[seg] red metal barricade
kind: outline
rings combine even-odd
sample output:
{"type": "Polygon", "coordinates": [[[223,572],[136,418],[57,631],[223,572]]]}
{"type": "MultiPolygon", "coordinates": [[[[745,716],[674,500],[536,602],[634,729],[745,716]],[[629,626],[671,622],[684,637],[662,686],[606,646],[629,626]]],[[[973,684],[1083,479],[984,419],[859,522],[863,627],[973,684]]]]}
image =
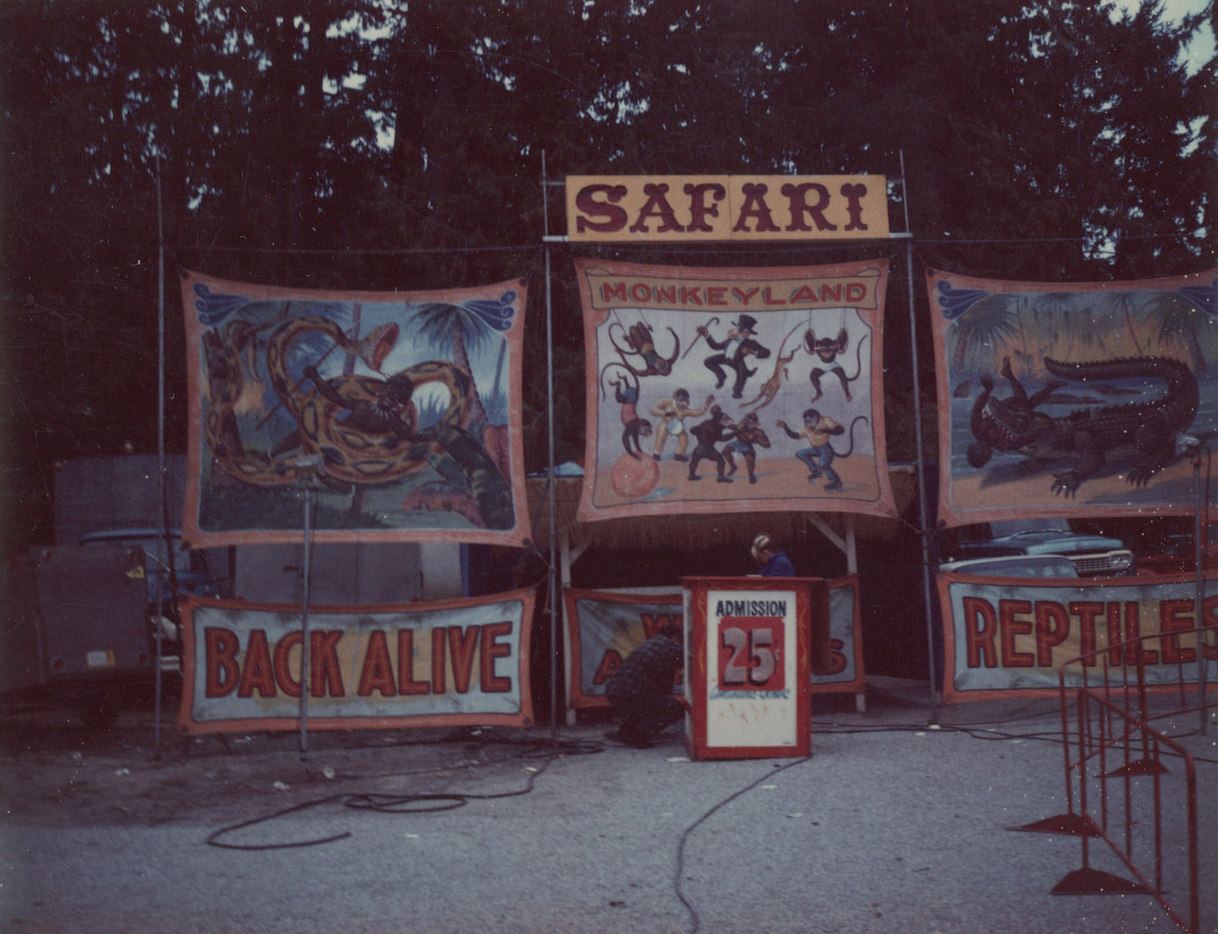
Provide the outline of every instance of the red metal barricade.
{"type": "Polygon", "coordinates": [[[1139,636],[1069,660],[1059,671],[1067,813],[1011,829],[1079,836],[1083,863],[1054,886],[1053,894],[1109,894],[1142,892],[1154,897],[1173,921],[1188,934],[1201,934],[1197,771],[1193,756],[1178,739],[1185,733],[1205,734],[1208,719],[1207,672],[1218,655],[1213,628],[1139,636]],[[1092,867],[1091,841],[1104,841],[1133,878],[1129,880],[1092,867]]]}

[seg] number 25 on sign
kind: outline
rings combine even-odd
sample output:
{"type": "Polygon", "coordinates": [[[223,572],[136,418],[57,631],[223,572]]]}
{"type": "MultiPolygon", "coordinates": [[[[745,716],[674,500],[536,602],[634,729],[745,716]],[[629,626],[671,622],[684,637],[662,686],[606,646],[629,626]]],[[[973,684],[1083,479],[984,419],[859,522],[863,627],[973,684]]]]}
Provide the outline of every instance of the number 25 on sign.
{"type": "Polygon", "coordinates": [[[783,620],[778,618],[752,618],[726,617],[719,621],[719,644],[718,685],[722,691],[782,691],[785,686],[785,666],[782,659],[784,640],[783,620]]]}

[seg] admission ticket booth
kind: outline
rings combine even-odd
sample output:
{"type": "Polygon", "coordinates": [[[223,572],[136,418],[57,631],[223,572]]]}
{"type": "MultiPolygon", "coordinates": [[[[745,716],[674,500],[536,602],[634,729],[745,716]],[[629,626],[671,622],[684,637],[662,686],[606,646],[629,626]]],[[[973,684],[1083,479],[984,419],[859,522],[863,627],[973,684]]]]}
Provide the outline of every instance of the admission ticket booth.
{"type": "Polygon", "coordinates": [[[811,671],[817,667],[813,658],[829,651],[829,589],[825,580],[808,578],[696,577],[683,579],[685,627],[685,696],[688,703],[687,740],[692,759],[795,757],[810,755],[811,671]]]}

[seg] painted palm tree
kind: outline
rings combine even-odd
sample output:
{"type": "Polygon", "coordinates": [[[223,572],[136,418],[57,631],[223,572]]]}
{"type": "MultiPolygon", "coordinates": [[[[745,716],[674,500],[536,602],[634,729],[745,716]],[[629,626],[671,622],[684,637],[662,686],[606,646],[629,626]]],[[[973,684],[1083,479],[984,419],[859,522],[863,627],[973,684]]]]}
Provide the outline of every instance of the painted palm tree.
{"type": "Polygon", "coordinates": [[[958,376],[963,374],[970,351],[993,347],[1016,334],[1019,326],[1018,318],[1006,295],[994,295],[980,301],[953,322],[956,341],[952,372],[958,376]]]}
{"type": "Polygon", "coordinates": [[[1203,319],[1191,303],[1167,292],[1157,292],[1151,302],[1148,311],[1158,321],[1160,340],[1165,344],[1174,341],[1184,346],[1188,352],[1190,365],[1195,374],[1205,372],[1208,366],[1198,334],[1198,321],[1203,319]]]}
{"type": "MultiPolygon", "coordinates": [[[[454,365],[469,375],[474,382],[475,388],[468,430],[480,439],[488,420],[469,355],[470,350],[477,351],[493,340],[498,332],[505,332],[511,328],[516,293],[508,291],[497,300],[470,300],[457,304],[446,302],[426,302],[418,306],[409,326],[410,333],[435,348],[451,350],[451,359],[454,365]]],[[[495,373],[496,386],[492,387],[492,393],[498,389],[501,370],[495,373]]]]}

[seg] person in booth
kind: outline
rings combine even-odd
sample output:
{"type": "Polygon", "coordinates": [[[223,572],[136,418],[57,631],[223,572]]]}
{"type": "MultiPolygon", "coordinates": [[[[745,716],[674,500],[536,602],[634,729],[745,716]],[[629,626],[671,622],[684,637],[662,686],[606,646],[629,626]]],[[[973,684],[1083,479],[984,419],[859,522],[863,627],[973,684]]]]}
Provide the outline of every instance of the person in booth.
{"type": "Polygon", "coordinates": [[[751,547],[752,556],[760,565],[760,575],[764,577],[795,577],[794,566],[784,551],[766,534],[759,534],[754,540],[751,547]]]}
{"type": "Polygon", "coordinates": [[[674,623],[665,623],[654,636],[630,652],[606,683],[605,693],[610,703],[613,714],[620,720],[620,729],[609,735],[637,748],[650,748],[654,737],[682,716],[686,706],[673,694],[675,674],[683,664],[683,635],[681,627],[674,623]]]}

